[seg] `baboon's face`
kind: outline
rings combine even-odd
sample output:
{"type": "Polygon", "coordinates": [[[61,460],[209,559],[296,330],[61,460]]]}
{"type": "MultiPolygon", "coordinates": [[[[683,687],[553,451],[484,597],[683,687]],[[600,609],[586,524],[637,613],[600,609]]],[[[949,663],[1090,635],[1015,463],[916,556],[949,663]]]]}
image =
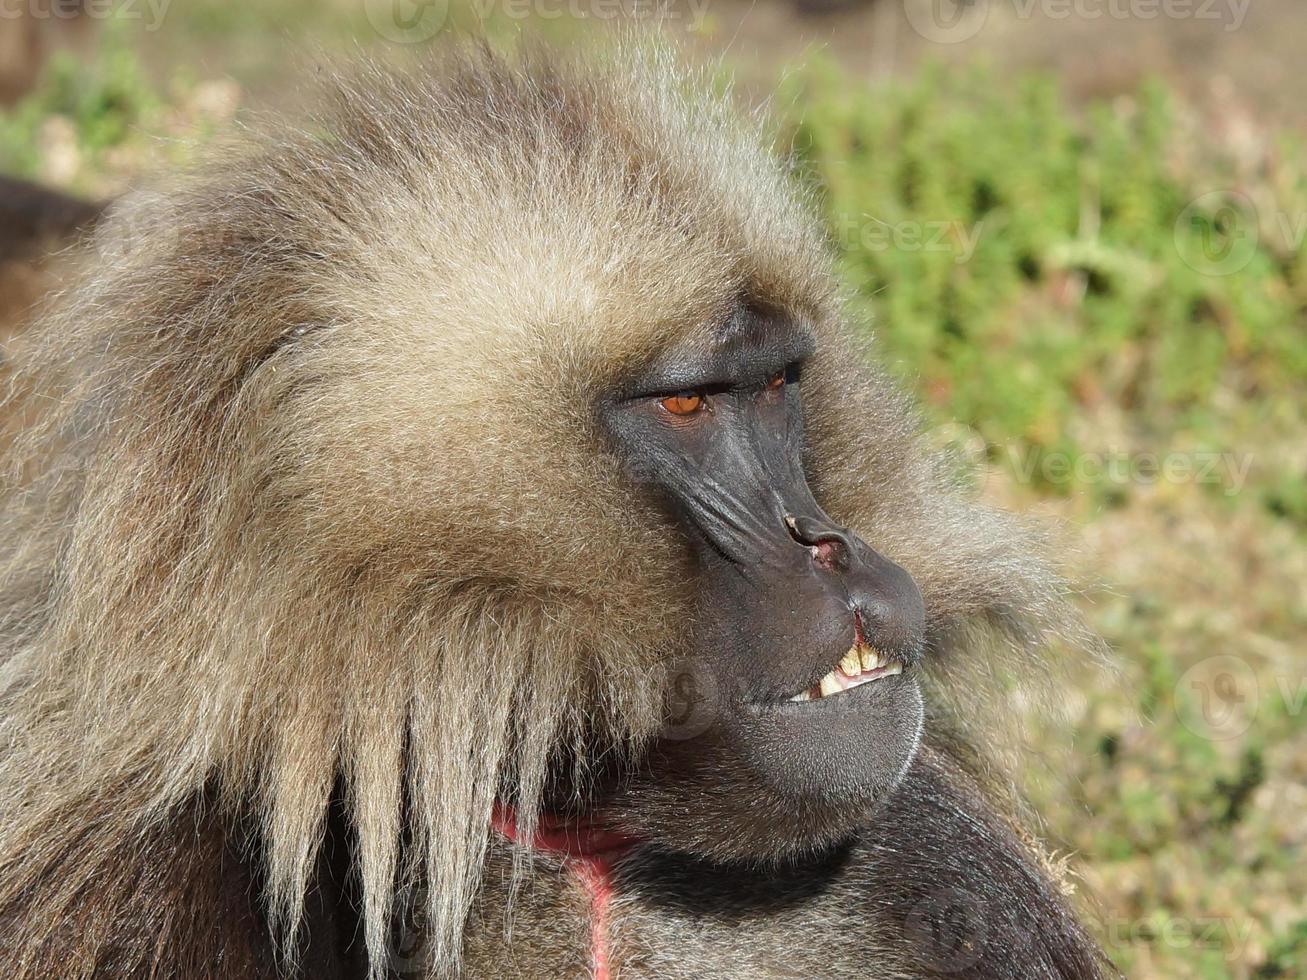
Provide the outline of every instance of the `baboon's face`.
{"type": "MultiPolygon", "coordinates": [[[[355,209],[375,224],[339,274],[314,280],[327,329],[308,333],[260,364],[264,403],[277,406],[272,445],[248,457],[274,464],[256,483],[270,500],[268,554],[292,554],[300,566],[393,591],[393,616],[425,617],[438,644],[412,667],[417,678],[454,676],[475,708],[552,712],[535,730],[515,719],[514,753],[550,753],[549,806],[569,807],[583,795],[597,820],[697,854],[769,856],[825,845],[848,833],[902,776],[917,744],[923,711],[914,670],[923,644],[923,600],[912,577],[830,516],[823,505],[908,561],[901,535],[849,501],[894,494],[893,466],[876,467],[876,485],[850,493],[836,459],[862,446],[889,465],[907,452],[895,430],[896,414],[871,401],[867,420],[847,407],[882,390],[839,362],[839,308],[819,238],[771,170],[727,167],[707,180],[696,158],[635,160],[624,141],[579,168],[574,159],[507,161],[522,171],[514,184],[490,158],[483,181],[420,193],[410,208],[386,185],[387,198],[355,209]],[[811,409],[812,453],[804,445],[804,389],[811,409]],[[667,690],[676,701],[659,731],[659,702],[667,690]],[[576,768],[571,753],[587,746],[596,756],[576,768]],[[858,432],[857,438],[832,439],[836,427],[858,432]]],[[[515,758],[504,783],[530,768],[515,758]]]]}
{"type": "Polygon", "coordinates": [[[681,808],[676,829],[657,827],[657,818],[645,815],[648,829],[700,841],[718,853],[775,852],[779,837],[796,847],[813,846],[841,834],[898,780],[915,750],[922,722],[922,702],[913,670],[922,653],[924,612],[922,597],[911,575],[826,515],[810,490],[804,467],[803,372],[816,344],[811,331],[782,314],[742,308],[710,340],[670,351],[602,407],[604,422],[639,480],[651,486],[690,543],[698,619],[688,632],[690,649],[675,651],[668,726],[655,754],[659,783],[693,786],[700,801],[728,787],[738,806],[754,794],[764,833],[722,818],[716,806],[681,808]],[[803,827],[797,835],[784,825],[792,814],[803,827]],[[717,825],[689,829],[699,814],[717,825]]]}

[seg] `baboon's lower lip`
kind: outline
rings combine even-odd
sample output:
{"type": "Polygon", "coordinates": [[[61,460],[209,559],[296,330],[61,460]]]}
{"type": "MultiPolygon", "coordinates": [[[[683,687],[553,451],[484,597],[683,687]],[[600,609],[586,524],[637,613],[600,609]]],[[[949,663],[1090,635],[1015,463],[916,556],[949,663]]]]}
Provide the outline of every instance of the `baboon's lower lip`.
{"type": "Polygon", "coordinates": [[[801,703],[835,696],[886,676],[896,675],[902,672],[904,666],[859,639],[850,649],[835,668],[823,677],[818,682],[790,697],[788,701],[801,703]]]}

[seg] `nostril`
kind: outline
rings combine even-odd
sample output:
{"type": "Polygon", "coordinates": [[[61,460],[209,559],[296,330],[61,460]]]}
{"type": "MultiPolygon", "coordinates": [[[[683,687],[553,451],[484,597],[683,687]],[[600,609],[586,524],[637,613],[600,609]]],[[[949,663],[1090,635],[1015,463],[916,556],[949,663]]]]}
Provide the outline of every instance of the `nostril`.
{"type": "Polygon", "coordinates": [[[843,546],[832,541],[823,541],[809,547],[814,562],[820,566],[829,570],[835,570],[844,561],[843,546]]]}
{"type": "Polygon", "coordinates": [[[839,570],[845,568],[852,553],[852,545],[847,532],[818,519],[785,515],[784,520],[791,537],[798,543],[808,548],[814,562],[826,570],[839,570]]]}

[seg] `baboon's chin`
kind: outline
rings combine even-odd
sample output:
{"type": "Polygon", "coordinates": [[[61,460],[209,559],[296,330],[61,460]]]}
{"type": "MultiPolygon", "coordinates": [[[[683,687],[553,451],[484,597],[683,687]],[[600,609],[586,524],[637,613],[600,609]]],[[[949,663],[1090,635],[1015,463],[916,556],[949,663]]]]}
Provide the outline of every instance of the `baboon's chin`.
{"type": "Polygon", "coordinates": [[[775,860],[816,854],[847,839],[856,828],[874,823],[876,806],[895,789],[916,754],[923,723],[923,702],[917,682],[909,675],[895,675],[827,698],[801,703],[738,704],[697,737],[663,739],[653,752],[648,769],[623,792],[613,811],[613,822],[661,846],[716,860],[775,860]]]}
{"type": "Polygon", "coordinates": [[[800,807],[825,806],[858,810],[858,806],[876,802],[898,783],[915,753],[923,722],[923,701],[915,678],[899,673],[818,701],[744,705],[728,722],[739,755],[761,781],[800,807]]]}

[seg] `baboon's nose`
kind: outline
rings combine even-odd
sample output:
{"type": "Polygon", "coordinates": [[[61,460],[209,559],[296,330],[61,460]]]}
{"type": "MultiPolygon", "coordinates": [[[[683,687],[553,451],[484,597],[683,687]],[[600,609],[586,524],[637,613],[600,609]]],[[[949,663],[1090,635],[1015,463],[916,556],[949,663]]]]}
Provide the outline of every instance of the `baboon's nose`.
{"type": "Polygon", "coordinates": [[[879,560],[869,567],[865,566],[849,577],[850,600],[854,613],[856,639],[887,653],[906,665],[910,665],[920,658],[924,637],[924,602],[915,581],[903,568],[876,554],[879,560]]]}
{"type": "Polygon", "coordinates": [[[809,549],[812,560],[819,569],[839,576],[840,584],[847,590],[849,603],[855,618],[855,642],[865,642],[892,655],[906,665],[919,659],[924,636],[924,602],[915,581],[905,569],[873,549],[852,532],[833,523],[818,509],[815,515],[785,515],[785,523],[793,540],[809,549]]]}
{"type": "Polygon", "coordinates": [[[791,537],[798,543],[809,548],[814,563],[828,571],[842,572],[848,569],[854,550],[854,536],[849,532],[820,517],[786,515],[785,522],[791,537]]]}

